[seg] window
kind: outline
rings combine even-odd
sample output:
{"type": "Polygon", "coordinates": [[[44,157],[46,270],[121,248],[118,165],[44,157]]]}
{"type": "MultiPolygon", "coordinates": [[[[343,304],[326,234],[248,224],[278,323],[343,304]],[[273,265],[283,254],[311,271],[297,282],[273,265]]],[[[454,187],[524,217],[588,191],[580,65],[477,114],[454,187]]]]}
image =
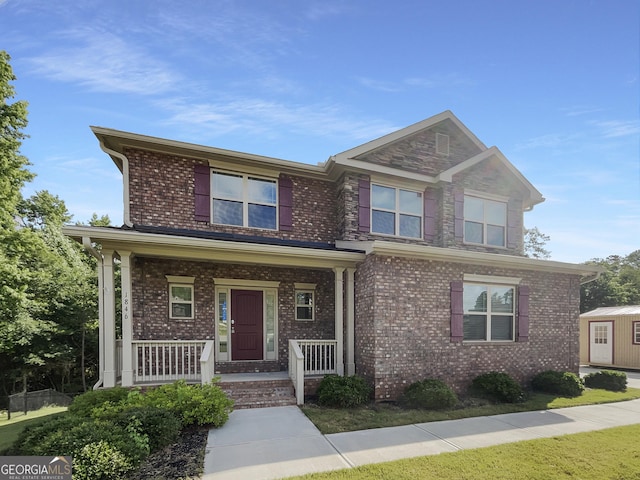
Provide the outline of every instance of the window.
{"type": "Polygon", "coordinates": [[[373,184],[371,188],[371,213],[372,211],[371,231],[375,233],[415,238],[422,238],[422,218],[423,206],[422,193],[403,189],[373,184]]]}
{"type": "Polygon", "coordinates": [[[275,230],[277,226],[276,219],[277,209],[276,205],[277,199],[277,181],[248,175],[212,172],[212,181],[213,223],[246,227],[269,229],[275,230]]]}
{"type": "Polygon", "coordinates": [[[181,276],[165,275],[166,278],[169,283],[168,287],[169,291],[169,318],[174,319],[190,319],[194,318],[194,288],[193,286],[195,277],[181,276]]]}
{"type": "Polygon", "coordinates": [[[515,309],[514,301],[515,287],[507,285],[488,285],[469,283],[464,283],[463,292],[463,337],[465,341],[514,341],[515,309]]]}
{"type": "Polygon", "coordinates": [[[299,321],[314,321],[315,292],[316,284],[308,283],[294,283],[295,293],[295,318],[299,321]]]}
{"type": "Polygon", "coordinates": [[[464,198],[464,242],[503,247],[505,246],[507,206],[505,202],[486,199],[465,195],[464,198]]]}
{"type": "Polygon", "coordinates": [[[636,344],[640,344],[640,322],[633,322],[633,343],[636,344]]]}

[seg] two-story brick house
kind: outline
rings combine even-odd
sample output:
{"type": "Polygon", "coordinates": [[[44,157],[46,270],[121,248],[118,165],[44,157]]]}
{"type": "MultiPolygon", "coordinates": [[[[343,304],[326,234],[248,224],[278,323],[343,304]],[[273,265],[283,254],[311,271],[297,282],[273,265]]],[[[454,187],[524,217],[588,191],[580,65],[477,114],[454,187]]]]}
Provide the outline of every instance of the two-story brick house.
{"type": "Polygon", "coordinates": [[[100,299],[101,384],[105,387],[180,379],[207,381],[217,373],[288,371],[300,393],[302,374],[360,374],[372,382],[377,400],[396,399],[410,382],[430,377],[440,378],[462,391],[476,375],[492,370],[505,371],[524,382],[543,369],[579,370],[579,286],[599,273],[594,267],[526,258],[523,254],[523,214],[545,199],[496,147],[488,148],[448,111],[330,158],[323,164],[311,165],[95,127],[91,129],[123,175],[124,225],[118,228],[68,226],[65,233],[81,241],[99,257],[100,299]],[[122,282],[122,319],[115,319],[114,259],[119,258],[122,282]],[[122,329],[122,340],[116,340],[117,325],[122,329]]]}

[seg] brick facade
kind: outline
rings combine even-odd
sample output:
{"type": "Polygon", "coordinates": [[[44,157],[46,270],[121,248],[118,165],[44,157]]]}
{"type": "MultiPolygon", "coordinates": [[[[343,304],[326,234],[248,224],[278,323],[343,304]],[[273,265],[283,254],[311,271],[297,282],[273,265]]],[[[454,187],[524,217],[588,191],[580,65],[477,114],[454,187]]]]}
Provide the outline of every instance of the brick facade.
{"type": "Polygon", "coordinates": [[[579,306],[579,278],[575,276],[465,265],[461,264],[371,255],[359,269],[356,286],[357,358],[357,371],[374,383],[376,400],[395,400],[410,383],[427,378],[439,378],[460,392],[465,391],[474,377],[482,373],[494,370],[506,372],[523,383],[529,380],[538,372],[549,369],[577,372],[579,364],[578,324],[579,306]],[[450,337],[450,281],[463,279],[464,274],[515,277],[522,279],[521,284],[531,287],[530,310],[529,342],[452,343],[450,337]]]}

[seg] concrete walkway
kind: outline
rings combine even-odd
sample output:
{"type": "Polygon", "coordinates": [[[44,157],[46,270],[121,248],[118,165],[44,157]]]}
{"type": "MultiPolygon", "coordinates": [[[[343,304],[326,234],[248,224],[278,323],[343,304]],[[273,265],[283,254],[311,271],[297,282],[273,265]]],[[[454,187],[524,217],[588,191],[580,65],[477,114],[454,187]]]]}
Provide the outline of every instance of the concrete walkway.
{"type": "MultiPolygon", "coordinates": [[[[640,399],[626,402],[462,419],[325,435],[321,433],[296,406],[232,411],[228,422],[221,428],[210,432],[205,456],[203,480],[224,479],[277,479],[309,473],[326,471],[413,457],[534,439],[596,430],[632,424],[640,424],[640,399]]],[[[633,379],[629,376],[629,386],[639,387],[640,379],[639,375],[633,379]]]]}

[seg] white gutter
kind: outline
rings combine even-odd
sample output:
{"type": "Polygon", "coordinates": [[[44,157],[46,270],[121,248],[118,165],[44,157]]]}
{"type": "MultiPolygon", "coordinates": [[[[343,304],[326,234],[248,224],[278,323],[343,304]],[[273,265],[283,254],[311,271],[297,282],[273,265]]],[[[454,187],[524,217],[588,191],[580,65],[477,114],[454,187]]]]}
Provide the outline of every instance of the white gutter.
{"type": "Polygon", "coordinates": [[[101,139],[99,143],[102,150],[110,156],[120,159],[122,163],[123,183],[123,221],[126,226],[133,227],[133,223],[130,218],[129,187],[129,167],[128,158],[123,154],[106,147],[101,139]]]}

